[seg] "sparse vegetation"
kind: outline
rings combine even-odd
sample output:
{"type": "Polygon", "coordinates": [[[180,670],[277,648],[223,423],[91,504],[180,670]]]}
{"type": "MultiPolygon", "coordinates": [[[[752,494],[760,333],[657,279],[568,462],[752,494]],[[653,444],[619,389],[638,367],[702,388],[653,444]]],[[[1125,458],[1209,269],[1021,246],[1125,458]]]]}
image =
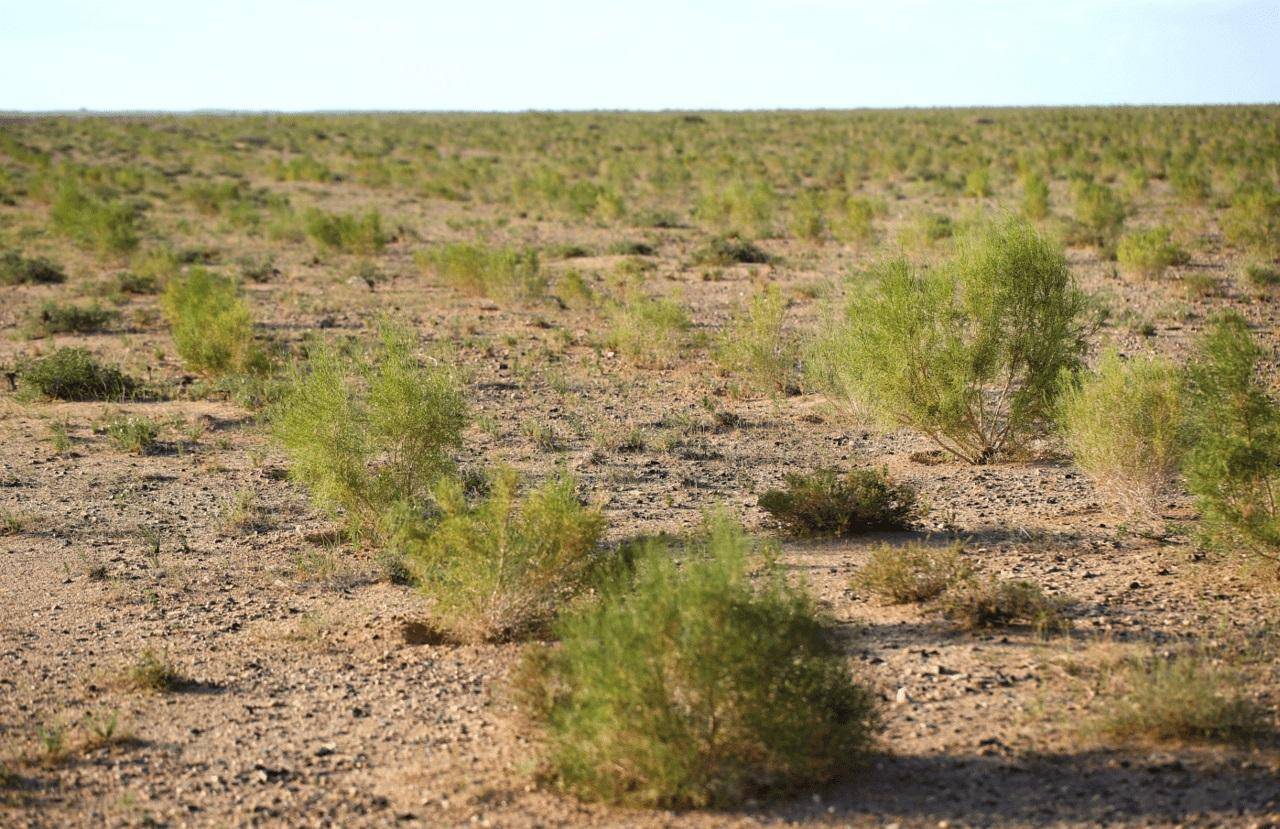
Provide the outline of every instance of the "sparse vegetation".
{"type": "Polygon", "coordinates": [[[951,587],[940,596],[940,607],[944,615],[966,629],[979,629],[1013,625],[1026,625],[1043,635],[1068,629],[1071,623],[1065,613],[1070,602],[1046,595],[1038,585],[1030,581],[981,576],[964,580],[951,587]]]}
{"type": "Polygon", "coordinates": [[[15,252],[7,251],[0,255],[0,286],[58,284],[66,281],[66,274],[58,265],[45,258],[26,258],[15,252]]]}
{"type": "Polygon", "coordinates": [[[153,449],[156,444],[160,429],[159,425],[145,416],[121,414],[107,420],[103,428],[110,442],[120,450],[140,455],[146,454],[153,449]]]}
{"type": "Polygon", "coordinates": [[[1188,254],[1171,242],[1171,232],[1166,228],[1157,227],[1145,230],[1134,231],[1121,238],[1117,248],[1117,258],[1121,267],[1132,274],[1148,279],[1159,278],[1171,266],[1186,263],[1188,254]]]}
{"type": "Polygon", "coordinates": [[[716,343],[715,358],[721,369],[750,389],[768,394],[785,393],[795,388],[799,363],[799,347],[793,336],[784,330],[787,305],[779,290],[774,285],[765,285],[751,296],[745,304],[737,309],[716,343]]]}
{"type": "Polygon", "coordinates": [[[450,286],[465,293],[486,297],[531,300],[541,298],[547,289],[547,279],[541,270],[537,251],[532,249],[488,248],[479,244],[451,244],[419,254],[418,261],[450,286]]]}
{"type": "Polygon", "coordinates": [[[667,368],[674,364],[685,346],[687,333],[692,324],[684,307],[673,299],[642,296],[633,296],[620,303],[613,303],[607,310],[609,324],[606,343],[637,366],[649,368],[667,368]]]}
{"type": "Polygon", "coordinates": [[[872,549],[865,564],[855,574],[852,584],[856,589],[870,593],[888,604],[920,603],[935,599],[951,588],[965,583],[972,578],[972,570],[962,556],[963,547],[956,543],[941,545],[925,542],[909,542],[902,545],[881,544],[872,549]]]}
{"type": "Polygon", "coordinates": [[[80,334],[99,332],[116,320],[119,316],[116,312],[96,304],[86,306],[49,300],[45,302],[37,313],[30,319],[30,332],[36,336],[48,336],[58,334],[80,334]]]}
{"type": "Polygon", "coordinates": [[[786,488],[766,491],[759,499],[760,506],[790,533],[802,536],[844,536],[873,531],[906,529],[915,518],[919,509],[914,488],[891,481],[885,472],[873,469],[855,469],[842,476],[833,469],[821,469],[809,474],[789,473],[786,478],[786,488]]]}
{"type": "Polygon", "coordinates": [[[320,210],[311,210],[306,213],[304,219],[306,233],[322,248],[348,254],[372,255],[381,252],[390,240],[390,235],[384,230],[382,217],[377,210],[370,210],[361,215],[328,213],[320,210]]]}

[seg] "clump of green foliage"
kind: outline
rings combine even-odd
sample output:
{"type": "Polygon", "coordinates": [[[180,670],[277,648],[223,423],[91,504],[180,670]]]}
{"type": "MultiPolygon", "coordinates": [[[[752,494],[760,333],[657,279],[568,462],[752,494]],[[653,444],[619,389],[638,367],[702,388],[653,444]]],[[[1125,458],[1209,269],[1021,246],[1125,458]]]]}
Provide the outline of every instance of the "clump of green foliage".
{"type": "Polygon", "coordinates": [[[436,483],[453,469],[451,451],[459,446],[467,418],[465,401],[454,371],[440,364],[421,365],[414,353],[415,339],[409,332],[389,325],[382,328],[376,347],[358,359],[323,344],[310,347],[306,362],[295,367],[278,401],[269,412],[275,434],[290,459],[290,477],[307,487],[318,507],[344,517],[349,530],[357,537],[379,538],[384,534],[383,519],[393,505],[402,504],[413,510],[425,511],[436,483]]]}
{"type": "Polygon", "coordinates": [[[568,615],[557,624],[560,646],[534,650],[527,655],[517,688],[525,710],[542,731],[550,777],[581,797],[637,806],[662,807],[728,806],[752,797],[792,792],[847,774],[868,749],[879,722],[873,696],[850,679],[844,657],[806,592],[788,583],[770,557],[755,583],[747,574],[753,546],[735,523],[722,517],[712,520],[706,539],[684,549],[679,566],[667,545],[652,541],[635,552],[634,574],[605,589],[602,600],[568,615]]]}
{"type": "Polygon", "coordinates": [[[461,481],[451,477],[442,479],[433,490],[436,512],[430,521],[407,519],[398,529],[394,544],[419,587],[432,601],[432,612],[438,625],[456,638],[467,641],[494,641],[511,639],[544,629],[564,603],[588,584],[598,560],[597,547],[605,522],[598,510],[582,506],[575,494],[575,482],[567,477],[554,479],[520,497],[518,474],[507,467],[493,473],[484,496],[472,504],[461,481]]]}
{"type": "Polygon", "coordinates": [[[390,234],[384,230],[381,214],[376,210],[370,210],[361,215],[329,213],[313,208],[304,215],[305,233],[324,248],[343,253],[370,255],[381,252],[391,239],[390,234]]]}
{"type": "Polygon", "coordinates": [[[606,312],[609,324],[605,342],[637,366],[652,368],[665,368],[672,365],[685,347],[688,332],[692,323],[684,307],[673,299],[644,296],[631,296],[621,303],[611,303],[606,312]]]}
{"type": "Polygon", "coordinates": [[[119,400],[130,396],[139,390],[139,384],[115,368],[102,365],[87,350],[80,348],[61,348],[47,356],[23,360],[16,366],[21,387],[26,393],[56,399],[72,401],[119,400]]]}
{"type": "Polygon", "coordinates": [[[162,307],[169,324],[176,348],[188,368],[211,375],[264,373],[269,367],[269,355],[254,341],[254,326],[251,312],[241,296],[238,284],[231,278],[200,268],[192,268],[187,274],[170,278],[162,298],[162,307]]]}
{"type": "Polygon", "coordinates": [[[1127,215],[1127,208],[1111,188],[1104,184],[1092,181],[1078,180],[1073,189],[1076,226],[1074,230],[1074,239],[1097,247],[1107,255],[1111,255],[1127,215]]]}
{"type": "Polygon", "coordinates": [[[842,476],[832,469],[820,469],[810,474],[790,473],[786,475],[784,488],[766,491],[759,499],[760,506],[789,532],[801,536],[845,536],[881,530],[898,530],[907,528],[916,517],[919,509],[915,489],[909,485],[894,483],[883,470],[855,469],[842,476]]]}
{"type": "Polygon", "coordinates": [[[844,313],[817,342],[809,360],[816,380],[837,400],[862,406],[888,424],[915,427],[952,455],[971,463],[985,463],[1017,447],[1052,414],[1063,374],[1077,371],[1086,349],[1086,299],[1076,286],[1061,250],[1023,220],[1012,219],[989,226],[962,241],[957,257],[922,272],[903,259],[881,265],[875,281],[849,301],[844,313]]]}
{"type": "Polygon", "coordinates": [[[1112,349],[1103,356],[1096,370],[1083,378],[1079,384],[1069,384],[1061,400],[1060,419],[1066,442],[1078,465],[1096,482],[1126,500],[1150,505],[1177,480],[1185,448],[1183,421],[1185,389],[1180,369],[1169,361],[1157,358],[1124,360],[1112,349]]]}
{"type": "Polygon", "coordinates": [[[140,455],[147,454],[156,444],[160,430],[159,424],[144,416],[123,414],[110,418],[105,424],[103,429],[111,443],[118,449],[140,455]]]}
{"type": "Polygon", "coordinates": [[[769,256],[755,244],[737,235],[721,235],[710,239],[693,253],[692,260],[694,264],[700,265],[724,267],[736,264],[763,264],[769,262],[769,256]]]}
{"type": "Polygon", "coordinates": [[[189,682],[165,656],[151,649],[146,649],[133,664],[126,669],[122,678],[123,684],[134,690],[157,692],[165,692],[175,690],[189,682]]]}
{"type": "Polygon", "coordinates": [[[993,192],[991,181],[990,169],[984,166],[974,168],[967,173],[965,181],[965,192],[969,195],[979,199],[991,196],[993,192]]]}
{"type": "Polygon", "coordinates": [[[31,335],[38,336],[47,336],[66,333],[91,333],[99,331],[119,318],[119,313],[98,304],[83,305],[47,300],[30,318],[28,328],[31,335]]]}
{"type": "Polygon", "coordinates": [[[1069,629],[1071,620],[1064,614],[1070,603],[1066,600],[1048,596],[1035,582],[998,578],[988,576],[965,579],[952,586],[941,595],[940,608],[945,616],[967,629],[980,629],[1013,625],[1028,625],[1042,635],[1069,629]]]}
{"type": "Polygon", "coordinates": [[[56,263],[44,258],[27,258],[11,250],[0,255],[0,285],[9,286],[28,284],[58,284],[66,281],[66,274],[56,263]]]}
{"type": "Polygon", "coordinates": [[[548,278],[542,273],[536,249],[494,248],[464,243],[455,243],[418,254],[418,264],[431,270],[447,284],[462,292],[484,297],[533,300],[541,298],[546,293],[548,278]]]}
{"type": "Polygon", "coordinates": [[[1240,272],[1244,280],[1253,292],[1260,295],[1264,295],[1280,287],[1280,268],[1265,263],[1253,262],[1245,264],[1240,272]]]}
{"type": "Polygon", "coordinates": [[[1231,205],[1222,219],[1222,227],[1225,235],[1232,244],[1261,254],[1280,255],[1280,191],[1270,185],[1255,185],[1241,190],[1234,197],[1231,205]]]}
{"type": "Polygon", "coordinates": [[[795,388],[799,356],[799,344],[784,331],[787,303],[776,286],[769,283],[753,294],[745,305],[736,311],[716,342],[715,358],[719,367],[752,389],[769,394],[786,393],[795,388]]]}
{"type": "Polygon", "coordinates": [[[1270,398],[1258,375],[1263,356],[1244,319],[1233,312],[1217,317],[1202,337],[1188,370],[1190,447],[1184,467],[1189,490],[1197,499],[1209,542],[1253,554],[1274,565],[1280,565],[1280,453],[1280,406],[1270,398]]]}
{"type": "Polygon", "coordinates": [[[790,227],[792,234],[797,238],[813,241],[818,241],[824,238],[828,231],[825,200],[822,193],[816,190],[803,190],[793,201],[791,206],[790,227]]]}
{"type": "Polygon", "coordinates": [[[972,576],[972,570],[962,557],[963,549],[959,542],[942,546],[921,542],[911,542],[900,546],[881,544],[872,550],[867,561],[854,576],[852,584],[855,588],[872,594],[889,604],[918,603],[933,600],[955,585],[968,581],[972,576]]]}
{"type": "Polygon", "coordinates": [[[1237,676],[1225,667],[1199,655],[1185,654],[1129,660],[1117,674],[1119,692],[1094,723],[1097,730],[1110,737],[1125,742],[1145,741],[1210,742],[1249,742],[1269,732],[1266,711],[1241,694],[1237,676]]]}
{"type": "Polygon", "coordinates": [[[1130,232],[1122,238],[1117,247],[1117,258],[1121,267],[1133,274],[1150,279],[1159,278],[1170,266],[1187,263],[1188,254],[1172,242],[1170,229],[1160,227],[1130,232]]]}
{"type": "Polygon", "coordinates": [[[54,229],[82,245],[103,254],[125,254],[135,249],[140,241],[139,229],[140,213],[135,205],[117,200],[95,196],[88,193],[72,180],[67,180],[60,186],[50,212],[54,229]]]}
{"type": "Polygon", "coordinates": [[[1024,215],[1030,219],[1037,220],[1045,218],[1049,212],[1050,189],[1048,184],[1040,174],[1033,172],[1028,172],[1022,176],[1022,207],[1024,215]]]}
{"type": "Polygon", "coordinates": [[[862,197],[850,197],[843,200],[831,225],[834,235],[843,242],[864,245],[874,242],[878,236],[874,220],[886,212],[883,203],[862,197]]]}

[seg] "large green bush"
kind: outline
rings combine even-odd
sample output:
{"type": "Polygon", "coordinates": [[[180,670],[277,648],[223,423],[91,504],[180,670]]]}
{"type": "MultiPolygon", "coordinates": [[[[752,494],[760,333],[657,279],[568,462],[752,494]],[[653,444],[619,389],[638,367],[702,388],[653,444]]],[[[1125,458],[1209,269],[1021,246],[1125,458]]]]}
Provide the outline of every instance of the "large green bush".
{"type": "Polygon", "coordinates": [[[572,478],[556,478],[520,497],[518,474],[504,467],[492,475],[487,494],[476,503],[469,502],[461,480],[443,478],[433,490],[437,515],[430,520],[407,520],[398,529],[395,546],[423,593],[432,600],[432,611],[439,626],[458,639],[470,641],[504,641],[547,626],[562,605],[587,584],[598,561],[597,546],[605,521],[597,509],[585,507],[577,499],[572,478]]]}
{"type": "Polygon", "coordinates": [[[1188,409],[1191,443],[1185,467],[1188,485],[1202,512],[1208,539],[1220,545],[1250,553],[1280,566],[1280,407],[1269,396],[1258,375],[1263,355],[1242,317],[1232,312],[1217,318],[1202,337],[1189,370],[1190,403],[1188,409]]]}
{"type": "Polygon", "coordinates": [[[881,266],[873,283],[850,299],[844,313],[818,341],[810,360],[817,380],[836,400],[864,407],[888,424],[916,427],[948,452],[970,463],[983,463],[1019,446],[1052,413],[1063,374],[1077,371],[1086,348],[1086,298],[1077,288],[1061,250],[1023,220],[1011,219],[990,225],[961,242],[956,257],[924,272],[902,259],[881,266]]]}
{"type": "Polygon", "coordinates": [[[310,348],[307,361],[295,367],[280,400],[270,411],[274,432],[290,459],[290,475],[308,488],[319,507],[343,516],[353,535],[377,538],[382,534],[386,513],[395,504],[421,510],[428,502],[438,480],[453,469],[451,453],[459,445],[467,419],[465,402],[454,372],[445,366],[420,364],[414,353],[415,337],[403,330],[386,325],[374,350],[356,359],[324,344],[310,348]]]}
{"type": "Polygon", "coordinates": [[[809,788],[851,771],[870,743],[877,721],[873,696],[853,682],[846,661],[805,591],[787,583],[778,567],[768,565],[756,584],[747,576],[752,545],[735,523],[722,518],[713,521],[706,542],[683,551],[680,565],[666,546],[653,542],[637,552],[634,577],[606,590],[602,601],[578,610],[559,622],[560,646],[531,652],[519,688],[526,709],[544,732],[548,766],[558,783],[583,797],[642,806],[684,807],[723,806],[756,796],[809,788]]]}
{"type": "Polygon", "coordinates": [[[1150,504],[1177,480],[1185,446],[1182,421],[1185,391],[1180,369],[1169,361],[1159,358],[1123,360],[1114,350],[1105,353],[1096,370],[1071,386],[1063,394],[1060,416],[1066,442],[1078,465],[1099,484],[1125,500],[1150,504]]]}
{"type": "Polygon", "coordinates": [[[254,324],[250,310],[240,295],[239,286],[234,280],[201,268],[193,268],[186,275],[171,277],[162,298],[162,305],[178,353],[189,369],[212,375],[235,373],[261,373],[268,368],[269,360],[265,352],[254,340],[254,324]]]}

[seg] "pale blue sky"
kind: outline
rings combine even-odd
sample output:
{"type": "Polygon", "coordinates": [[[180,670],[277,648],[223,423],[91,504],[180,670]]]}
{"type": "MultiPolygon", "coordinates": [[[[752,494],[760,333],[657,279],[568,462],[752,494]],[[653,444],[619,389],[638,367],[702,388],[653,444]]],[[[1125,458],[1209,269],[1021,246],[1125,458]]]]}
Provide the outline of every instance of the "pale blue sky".
{"type": "Polygon", "coordinates": [[[0,109],[317,109],[510,110],[537,109],[782,108],[1131,103],[1280,102],[1280,0],[712,0],[621,2],[602,0],[457,0],[445,3],[386,0],[208,0],[198,3],[175,0],[0,0],[0,109]]]}

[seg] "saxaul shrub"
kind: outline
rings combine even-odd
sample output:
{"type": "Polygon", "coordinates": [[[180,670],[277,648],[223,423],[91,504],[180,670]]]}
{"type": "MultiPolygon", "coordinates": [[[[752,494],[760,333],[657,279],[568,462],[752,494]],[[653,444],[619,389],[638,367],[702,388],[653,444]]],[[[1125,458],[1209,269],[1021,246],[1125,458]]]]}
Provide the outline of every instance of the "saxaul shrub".
{"type": "Polygon", "coordinates": [[[28,284],[58,284],[66,281],[66,274],[59,265],[43,257],[27,258],[11,250],[0,255],[0,285],[9,286],[28,284]]]}
{"type": "Polygon", "coordinates": [[[737,309],[717,340],[714,355],[719,367],[750,389],[767,394],[784,394],[795,388],[799,361],[799,345],[784,329],[787,304],[777,287],[770,284],[762,287],[737,309]]]}
{"type": "Polygon", "coordinates": [[[1075,284],[1061,250],[1024,220],[1010,219],[989,225],[961,242],[958,255],[934,268],[922,271],[903,259],[881,264],[872,283],[852,298],[811,350],[810,365],[814,378],[835,400],[866,409],[885,423],[918,429],[951,454],[970,463],[984,463],[1019,447],[1051,417],[1063,374],[1077,371],[1086,349],[1086,300],[1075,284]]]}
{"type": "Polygon", "coordinates": [[[511,639],[545,629],[561,607],[589,583],[599,560],[598,544],[605,522],[599,510],[583,505],[576,496],[572,478],[555,478],[521,496],[517,472],[505,468],[495,471],[479,500],[469,499],[462,481],[451,477],[440,480],[433,489],[434,515],[428,520],[410,518],[399,523],[393,545],[421,591],[429,598],[436,625],[456,638],[466,641],[493,641],[511,639]]]}
{"type": "Polygon", "coordinates": [[[1073,188],[1076,225],[1072,236],[1078,241],[1095,246],[1108,256],[1112,254],[1127,214],[1127,210],[1124,204],[1111,188],[1104,184],[1085,180],[1078,180],[1073,188]]]}
{"type": "Polygon", "coordinates": [[[977,167],[967,173],[965,181],[965,190],[966,194],[978,199],[990,197],[993,192],[990,171],[988,167],[977,167]]]}
{"type": "Polygon", "coordinates": [[[1203,334],[1188,369],[1190,446],[1185,465],[1187,484],[1201,511],[1208,542],[1227,549],[1234,549],[1260,558],[1280,575],[1280,406],[1268,395],[1259,375],[1264,354],[1253,338],[1244,319],[1234,312],[1219,316],[1203,334]]]}
{"type": "Polygon", "coordinates": [[[827,235],[828,229],[825,201],[821,192],[813,190],[805,190],[792,201],[790,213],[790,230],[795,237],[809,241],[819,241],[827,235]]]}
{"type": "Polygon", "coordinates": [[[687,312],[680,303],[673,299],[644,296],[631,296],[623,301],[610,304],[606,310],[608,321],[606,343],[635,365],[648,368],[666,368],[674,365],[687,344],[689,329],[693,326],[687,312]]]}
{"type": "Polygon", "coordinates": [[[1128,233],[1120,240],[1116,250],[1119,265],[1126,271],[1143,278],[1152,279],[1162,276],[1169,267],[1186,263],[1189,258],[1187,253],[1171,241],[1171,232],[1168,228],[1157,227],[1128,233]]]}
{"type": "Polygon", "coordinates": [[[31,315],[26,326],[28,334],[32,336],[44,336],[69,333],[91,333],[101,331],[119,318],[119,314],[96,303],[85,305],[50,300],[45,302],[31,315]]]}
{"type": "Polygon", "coordinates": [[[1070,605],[1069,600],[1047,595],[1039,585],[1026,580],[1006,579],[989,576],[974,576],[957,582],[940,595],[938,605],[943,615],[963,628],[974,630],[1015,625],[1026,625],[1043,635],[1070,629],[1070,621],[1065,612],[1070,605]]]}
{"type": "Polygon", "coordinates": [[[459,446],[467,418],[465,401],[455,372],[445,364],[421,363],[415,354],[415,338],[405,330],[388,325],[381,329],[376,344],[364,355],[345,354],[326,344],[310,347],[306,360],[295,366],[278,403],[268,412],[274,433],[290,460],[290,476],[307,488],[317,506],[343,519],[353,536],[375,540],[385,537],[384,516],[397,503],[421,512],[429,506],[432,490],[440,479],[453,470],[452,453],[459,446]]]}
{"type": "Polygon", "coordinates": [[[232,279],[201,268],[192,268],[187,274],[172,277],[167,284],[162,299],[162,307],[178,352],[187,368],[210,375],[241,374],[262,374],[269,368],[270,360],[263,348],[255,341],[252,315],[247,304],[240,295],[239,285],[232,279]]]}
{"type": "Polygon", "coordinates": [[[809,474],[787,473],[784,488],[766,491],[759,499],[760,507],[790,533],[801,536],[845,536],[880,530],[906,529],[917,516],[919,508],[915,488],[892,481],[884,471],[872,469],[855,469],[842,476],[832,469],[821,469],[809,474]]]}
{"type": "Polygon", "coordinates": [[[446,284],[465,293],[491,298],[535,300],[541,298],[547,290],[548,280],[541,269],[537,251],[533,249],[493,248],[467,243],[452,243],[433,250],[421,252],[416,257],[419,266],[433,273],[446,284]]]}
{"type": "Polygon", "coordinates": [[[1022,208],[1024,215],[1033,220],[1038,220],[1047,217],[1049,210],[1050,189],[1048,184],[1040,174],[1034,172],[1030,172],[1023,175],[1021,179],[1022,189],[1022,208]]]}
{"type": "Polygon", "coordinates": [[[1059,419],[1066,443],[1077,463],[1097,484],[1131,505],[1151,506],[1177,482],[1186,444],[1183,422],[1185,389],[1182,373],[1174,363],[1161,358],[1137,358],[1124,360],[1113,349],[1103,356],[1096,370],[1082,377],[1078,383],[1069,383],[1062,397],[1059,419]]]}
{"type": "Polygon", "coordinates": [[[72,179],[61,183],[49,213],[55,230],[72,239],[82,246],[105,255],[125,254],[135,249],[140,241],[140,210],[134,204],[90,194],[72,179]]]}
{"type": "Polygon", "coordinates": [[[727,806],[751,798],[805,789],[851,772],[870,746],[879,721],[873,696],[852,680],[844,657],[806,591],[789,583],[768,555],[756,580],[749,577],[754,546],[734,522],[723,517],[712,519],[705,539],[677,552],[656,541],[633,552],[634,569],[605,588],[601,600],[570,613],[555,625],[561,644],[528,652],[517,687],[523,708],[541,732],[549,778],[583,798],[640,806],[675,807],[727,806]]]}
{"type": "Polygon", "coordinates": [[[884,204],[865,197],[850,197],[843,200],[835,210],[835,216],[831,223],[832,230],[837,239],[843,242],[859,245],[873,244],[878,235],[875,220],[883,216],[886,211],[884,204]]]}
{"type": "Polygon", "coordinates": [[[1280,191],[1270,185],[1253,185],[1236,193],[1229,208],[1222,219],[1222,228],[1228,240],[1236,246],[1265,255],[1280,255],[1280,191]]]}
{"type": "Polygon", "coordinates": [[[46,356],[21,360],[16,367],[20,391],[26,395],[73,401],[119,400],[132,396],[141,389],[139,383],[114,367],[102,365],[87,350],[80,348],[61,348],[46,356]]]}
{"type": "Polygon", "coordinates": [[[755,244],[736,235],[731,234],[713,237],[694,251],[692,258],[693,264],[723,267],[739,264],[764,264],[770,261],[769,255],[755,244]]]}
{"type": "Polygon", "coordinates": [[[381,214],[376,210],[370,210],[360,215],[352,214],[335,214],[312,208],[304,215],[305,233],[322,247],[343,253],[370,255],[381,252],[392,238],[384,228],[381,214]]]}
{"type": "Polygon", "coordinates": [[[972,569],[962,557],[963,549],[959,543],[940,545],[923,542],[911,542],[902,545],[880,544],[872,550],[866,562],[855,574],[851,582],[854,588],[875,595],[887,604],[921,603],[935,599],[949,589],[966,582],[973,577],[972,569]]]}

